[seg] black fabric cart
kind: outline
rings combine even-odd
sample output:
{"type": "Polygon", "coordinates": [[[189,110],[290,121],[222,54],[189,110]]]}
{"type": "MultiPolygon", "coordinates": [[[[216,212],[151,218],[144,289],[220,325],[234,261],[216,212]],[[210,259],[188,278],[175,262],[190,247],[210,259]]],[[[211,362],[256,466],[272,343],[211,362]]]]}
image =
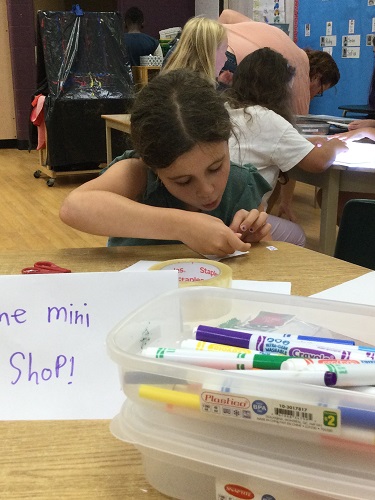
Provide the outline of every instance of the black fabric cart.
{"type": "Polygon", "coordinates": [[[78,174],[99,171],[106,161],[106,148],[105,125],[100,115],[127,113],[134,97],[132,76],[122,32],[122,23],[120,15],[115,12],[85,12],[39,11],[37,18],[37,65],[38,83],[47,80],[47,94],[44,106],[44,113],[46,128],[46,154],[41,154],[40,168],[33,175],[38,178],[43,172],[48,176],[47,185],[52,186],[57,175],[78,174]]]}

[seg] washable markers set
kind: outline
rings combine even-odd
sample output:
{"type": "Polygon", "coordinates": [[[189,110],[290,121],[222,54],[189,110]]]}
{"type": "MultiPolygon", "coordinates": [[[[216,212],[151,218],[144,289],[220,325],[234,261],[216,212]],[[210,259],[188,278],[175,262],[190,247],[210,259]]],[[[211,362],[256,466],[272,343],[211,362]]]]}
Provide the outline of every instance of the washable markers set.
{"type": "MultiPolygon", "coordinates": [[[[143,384],[139,390],[139,397],[181,407],[212,411],[211,403],[216,404],[220,399],[220,393],[225,395],[220,401],[228,401],[228,406],[232,405],[226,394],[231,394],[230,398],[249,396],[260,381],[265,380],[286,384],[311,384],[317,386],[343,388],[373,395],[372,407],[365,410],[359,410],[346,406],[344,402],[336,408],[340,411],[341,422],[344,426],[343,436],[347,439],[360,439],[351,429],[347,431],[345,426],[358,426],[363,428],[360,441],[375,445],[375,385],[375,347],[355,345],[353,340],[326,338],[307,338],[303,336],[276,333],[264,335],[243,330],[233,330],[201,324],[193,329],[194,338],[181,341],[179,348],[157,347],[144,347],[141,355],[150,358],[222,370],[222,378],[220,386],[206,384],[190,385],[177,384],[171,389],[156,388],[151,385],[143,384]],[[246,388],[236,390],[227,374],[237,372],[246,378],[246,388]]],[[[285,408],[275,408],[277,415],[299,414],[308,419],[313,418],[307,407],[302,410],[291,409],[288,404],[285,408]]],[[[257,406],[266,408],[266,403],[258,401],[257,406]]],[[[343,402],[348,394],[343,393],[343,402]]]]}
{"type": "Polygon", "coordinates": [[[228,497],[234,492],[250,490],[243,498],[287,500],[298,498],[373,499],[375,488],[375,397],[373,393],[375,358],[375,308],[331,301],[212,287],[190,287],[163,294],[131,314],[109,333],[107,340],[108,353],[118,367],[120,384],[126,397],[123,408],[110,424],[114,435],[137,446],[144,460],[146,475],[156,488],[171,497],[200,499],[228,497]],[[230,494],[224,487],[234,485],[230,494]]]}
{"type": "MultiPolygon", "coordinates": [[[[317,337],[270,332],[266,334],[260,333],[253,329],[244,327],[233,329],[217,327],[202,324],[193,329],[194,338],[183,340],[179,348],[161,347],[147,347],[142,350],[142,355],[149,358],[160,359],[190,364],[210,368],[233,371],[244,371],[249,381],[255,381],[259,378],[289,382],[341,387],[350,387],[354,390],[359,389],[370,394],[375,392],[375,371],[375,346],[355,345],[354,340],[325,337],[317,337]]],[[[276,321],[285,315],[262,313],[276,321]]]]}

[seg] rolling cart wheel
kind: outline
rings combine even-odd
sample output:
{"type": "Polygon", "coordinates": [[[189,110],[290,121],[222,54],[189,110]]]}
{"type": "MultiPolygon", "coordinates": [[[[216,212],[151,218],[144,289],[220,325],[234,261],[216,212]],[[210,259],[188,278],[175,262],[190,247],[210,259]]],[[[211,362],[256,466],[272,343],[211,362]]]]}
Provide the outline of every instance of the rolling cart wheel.
{"type": "Polygon", "coordinates": [[[46,181],[48,187],[50,187],[54,186],[55,180],[56,179],[51,178],[46,181]]]}
{"type": "Polygon", "coordinates": [[[35,178],[40,178],[41,174],[41,170],[36,170],[33,175],[34,175],[35,178]]]}

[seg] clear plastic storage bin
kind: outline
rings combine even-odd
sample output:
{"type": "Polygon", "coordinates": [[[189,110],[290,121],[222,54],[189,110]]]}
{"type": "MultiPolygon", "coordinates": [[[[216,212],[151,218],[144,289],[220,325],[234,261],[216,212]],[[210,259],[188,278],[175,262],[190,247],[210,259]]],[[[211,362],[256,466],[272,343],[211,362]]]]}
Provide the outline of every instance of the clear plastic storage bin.
{"type": "Polygon", "coordinates": [[[303,446],[299,442],[280,436],[271,438],[256,432],[224,426],[219,421],[215,426],[208,422],[193,421],[187,417],[147,409],[127,400],[120,413],[111,423],[111,431],[117,438],[133,444],[141,453],[146,479],[157,490],[174,498],[185,500],[234,500],[243,499],[266,500],[302,500],[343,499],[373,500],[375,489],[374,466],[374,455],[360,447],[346,454],[345,449],[331,448],[328,442],[303,446]]]}
{"type": "Polygon", "coordinates": [[[200,324],[219,326],[254,318],[261,312],[289,315],[289,320],[281,330],[287,333],[353,339],[359,344],[358,333],[366,337],[366,345],[375,345],[375,307],[357,305],[317,299],[220,288],[192,287],[179,289],[162,295],[128,316],[109,333],[107,343],[110,356],[118,366],[122,388],[128,399],[122,411],[112,422],[112,431],[121,439],[134,443],[142,452],[149,481],[164,493],[181,498],[233,500],[219,479],[257,491],[257,496],[246,496],[242,498],[310,499],[323,497],[334,498],[375,498],[375,396],[343,389],[295,383],[259,378],[252,382],[243,374],[144,357],[141,353],[144,346],[178,348],[183,340],[194,338],[193,328],[200,324]],[[186,468],[185,485],[177,485],[173,477],[183,477],[186,468]],[[200,497],[193,488],[202,488],[200,497]],[[166,476],[159,477],[164,466],[166,476]]]}

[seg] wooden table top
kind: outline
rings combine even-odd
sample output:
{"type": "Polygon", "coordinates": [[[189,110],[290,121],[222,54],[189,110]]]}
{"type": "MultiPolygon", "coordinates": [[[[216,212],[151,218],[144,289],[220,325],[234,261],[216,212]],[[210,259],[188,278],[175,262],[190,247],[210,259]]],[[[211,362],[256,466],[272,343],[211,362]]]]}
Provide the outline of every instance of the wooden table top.
{"type": "MultiPolygon", "coordinates": [[[[80,421],[22,421],[0,422],[0,439],[2,446],[0,461],[0,497],[8,499],[35,498],[39,500],[62,499],[160,499],[167,498],[149,485],[144,477],[140,453],[131,445],[118,440],[110,433],[108,420],[84,420],[80,421]]],[[[232,268],[234,279],[292,281],[292,294],[307,296],[365,274],[370,270],[286,243],[275,242],[276,251],[270,251],[266,242],[254,246],[247,255],[224,261],[232,268]]],[[[0,274],[20,274],[21,269],[39,260],[49,260],[74,272],[113,271],[121,270],[140,260],[166,260],[174,258],[199,257],[183,245],[71,249],[42,251],[0,252],[0,274]]]]}
{"type": "Polygon", "coordinates": [[[114,126],[119,126],[124,128],[127,133],[128,129],[130,133],[130,119],[131,115],[129,114],[112,114],[110,115],[101,115],[101,119],[102,117],[108,124],[114,128],[114,126]]]}
{"type": "MultiPolygon", "coordinates": [[[[316,252],[283,242],[273,242],[276,251],[267,250],[270,245],[262,242],[253,245],[248,255],[224,260],[233,270],[233,279],[241,279],[271,281],[285,281],[292,282],[292,294],[308,296],[364,274],[370,270],[316,252]]],[[[30,265],[39,260],[46,260],[51,261],[60,266],[69,268],[74,272],[94,272],[119,271],[141,260],[167,260],[177,258],[202,258],[184,245],[161,245],[159,246],[129,247],[110,247],[57,249],[46,251],[6,251],[0,252],[0,274],[20,274],[21,269],[30,265]]]]}

